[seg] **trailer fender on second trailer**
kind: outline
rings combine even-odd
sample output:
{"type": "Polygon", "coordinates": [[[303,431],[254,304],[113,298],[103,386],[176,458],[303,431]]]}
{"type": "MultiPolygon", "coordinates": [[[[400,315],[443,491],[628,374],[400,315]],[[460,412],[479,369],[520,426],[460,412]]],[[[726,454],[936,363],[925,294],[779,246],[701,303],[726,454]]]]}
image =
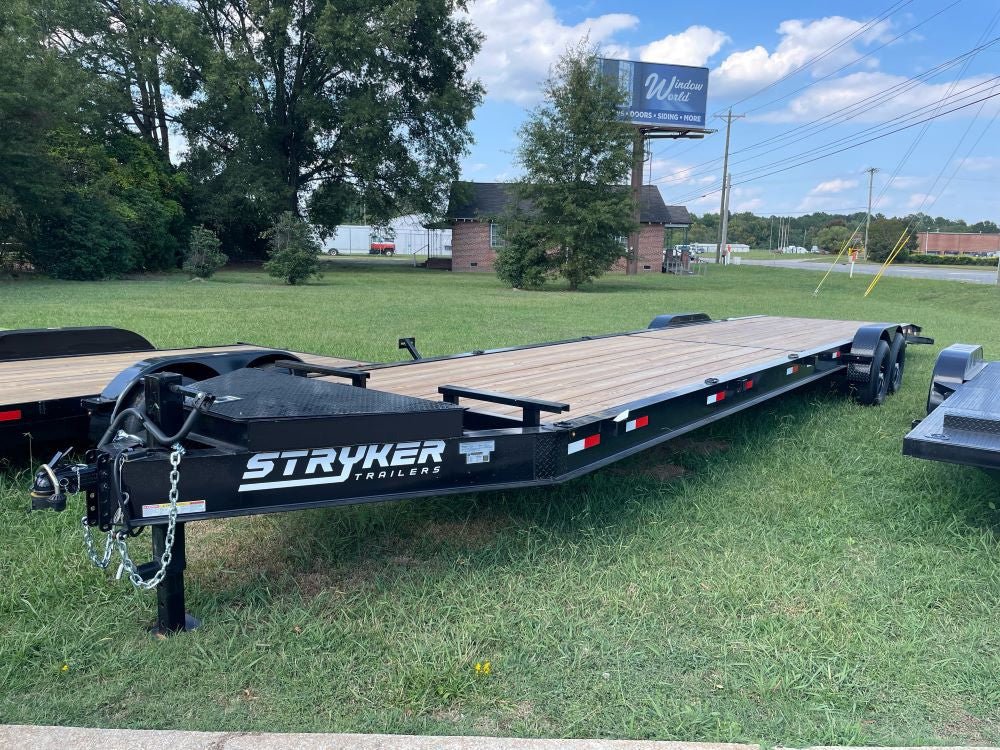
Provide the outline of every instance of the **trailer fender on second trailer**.
{"type": "MultiPolygon", "coordinates": [[[[189,383],[241,369],[266,367],[279,360],[300,361],[305,355],[285,350],[246,344],[166,350],[158,350],[145,338],[131,331],[107,327],[32,329],[0,331],[0,455],[9,455],[33,442],[40,443],[56,442],[83,447],[92,442],[103,432],[113,411],[135,404],[140,397],[140,381],[145,375],[166,371],[178,373],[189,383]]],[[[310,360],[329,365],[354,365],[355,361],[309,356],[310,360]]]]}

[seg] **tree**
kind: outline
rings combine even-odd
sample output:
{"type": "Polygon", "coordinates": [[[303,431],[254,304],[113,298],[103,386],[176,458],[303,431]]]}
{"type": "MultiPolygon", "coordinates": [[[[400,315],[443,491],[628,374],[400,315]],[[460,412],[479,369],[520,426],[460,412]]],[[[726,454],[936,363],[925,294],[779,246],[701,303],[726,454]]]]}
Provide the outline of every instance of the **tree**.
{"type": "Polygon", "coordinates": [[[851,230],[842,225],[834,225],[820,229],[815,236],[815,244],[821,249],[833,253],[840,253],[848,241],[853,239],[857,240],[857,235],[852,236],[851,230]]]}
{"type": "Polygon", "coordinates": [[[635,231],[634,202],[622,184],[632,164],[632,128],[616,118],[616,108],[624,97],[616,82],[607,78],[598,70],[596,49],[585,42],[566,50],[554,67],[543,87],[544,100],[521,128],[517,158],[524,171],[523,181],[512,187],[513,199],[503,222],[509,227],[506,243],[498,255],[502,275],[509,269],[521,269],[504,279],[510,284],[529,278],[536,284],[555,273],[565,278],[573,290],[609,270],[626,252],[622,238],[635,231]]]}
{"type": "Polygon", "coordinates": [[[899,219],[889,219],[879,213],[872,219],[869,232],[868,251],[868,258],[875,261],[883,262],[893,252],[906,230],[909,236],[896,258],[897,261],[904,261],[908,258],[910,253],[916,250],[917,246],[915,230],[906,221],[899,219]]]}
{"type": "Polygon", "coordinates": [[[280,215],[275,225],[263,234],[269,245],[269,259],[263,266],[272,277],[282,278],[292,286],[319,274],[319,259],[320,246],[310,226],[290,211],[286,211],[280,215]]]}
{"type": "Polygon", "coordinates": [[[198,201],[208,210],[197,217],[218,230],[225,241],[231,241],[245,217],[269,223],[283,210],[306,216],[322,230],[333,230],[351,206],[363,203],[371,220],[388,220],[396,205],[405,204],[429,213],[445,202],[447,188],[459,175],[459,159],[471,140],[467,126],[483,93],[479,84],[467,78],[468,67],[479,48],[481,36],[459,11],[465,11],[465,0],[388,0],[374,4],[365,0],[192,0],[200,31],[197,43],[186,44],[182,63],[170,66],[169,83],[192,104],[179,117],[190,144],[190,172],[198,185],[208,185],[219,202],[198,201]]]}
{"type": "Polygon", "coordinates": [[[192,227],[189,242],[189,247],[183,265],[183,269],[194,277],[204,279],[209,278],[228,261],[228,257],[220,251],[220,241],[214,233],[203,226],[192,227]]]}
{"type": "Polygon", "coordinates": [[[184,40],[191,37],[193,15],[185,5],[177,0],[50,0],[51,11],[47,18],[51,28],[48,38],[51,44],[91,74],[102,86],[94,88],[96,109],[112,128],[132,131],[168,161],[170,150],[169,122],[172,118],[167,106],[164,79],[167,67],[179,53],[172,40],[184,40]]]}

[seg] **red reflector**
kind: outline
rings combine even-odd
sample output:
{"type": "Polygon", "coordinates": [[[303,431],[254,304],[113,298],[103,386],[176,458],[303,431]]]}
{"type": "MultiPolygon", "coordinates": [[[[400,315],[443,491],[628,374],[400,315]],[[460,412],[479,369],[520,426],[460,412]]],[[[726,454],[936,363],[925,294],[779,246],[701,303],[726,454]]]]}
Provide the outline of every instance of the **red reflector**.
{"type": "Polygon", "coordinates": [[[649,422],[648,416],[638,417],[635,421],[635,427],[639,428],[647,426],[649,422]]]}
{"type": "Polygon", "coordinates": [[[600,444],[600,434],[595,434],[584,439],[584,448],[588,449],[597,445],[600,444]]]}
{"type": "Polygon", "coordinates": [[[0,411],[0,422],[4,422],[20,420],[22,418],[22,414],[21,410],[11,410],[7,411],[0,411]]]}
{"type": "Polygon", "coordinates": [[[747,380],[749,381],[746,381],[745,387],[747,390],[752,389],[754,384],[752,380],[747,380]]]}

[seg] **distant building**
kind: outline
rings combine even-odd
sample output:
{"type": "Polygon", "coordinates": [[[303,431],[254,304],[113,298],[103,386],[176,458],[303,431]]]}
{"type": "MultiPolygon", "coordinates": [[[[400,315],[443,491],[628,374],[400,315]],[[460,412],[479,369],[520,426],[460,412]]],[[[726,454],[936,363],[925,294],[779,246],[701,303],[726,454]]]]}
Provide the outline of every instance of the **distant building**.
{"type": "MultiPolygon", "coordinates": [[[[474,183],[455,185],[446,218],[452,228],[452,271],[492,271],[497,249],[502,243],[502,229],[495,220],[504,214],[512,199],[509,192],[510,186],[503,183],[474,183]]],[[[640,272],[660,272],[663,261],[665,229],[688,229],[693,221],[684,206],[666,206],[656,185],[647,185],[642,188],[640,207],[640,225],[638,255],[640,272]]],[[[614,271],[624,272],[625,265],[623,259],[614,266],[614,271]]]]}
{"type": "Polygon", "coordinates": [[[995,256],[1000,255],[1000,234],[938,232],[921,232],[917,234],[918,246],[918,252],[935,255],[966,255],[995,256]]]}
{"type": "Polygon", "coordinates": [[[324,252],[330,254],[368,254],[372,243],[391,241],[395,246],[395,252],[399,255],[410,255],[447,256],[450,252],[452,238],[450,229],[427,227],[423,215],[411,214],[398,217],[389,222],[385,228],[377,228],[367,225],[339,225],[333,235],[323,240],[322,247],[324,252]]]}

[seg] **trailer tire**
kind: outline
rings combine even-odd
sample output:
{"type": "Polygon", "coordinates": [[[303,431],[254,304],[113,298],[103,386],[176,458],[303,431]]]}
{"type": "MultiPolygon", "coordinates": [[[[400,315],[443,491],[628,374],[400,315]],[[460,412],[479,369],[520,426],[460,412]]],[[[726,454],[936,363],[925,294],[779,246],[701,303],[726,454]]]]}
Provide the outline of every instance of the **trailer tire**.
{"type": "Polygon", "coordinates": [[[872,357],[870,374],[867,381],[853,384],[855,400],[860,404],[877,406],[883,403],[888,392],[889,382],[891,372],[890,353],[890,345],[883,339],[877,344],[872,357]]]}
{"type": "Polygon", "coordinates": [[[905,335],[897,332],[894,337],[889,352],[889,364],[888,393],[893,394],[899,391],[902,386],[905,365],[906,349],[907,344],[905,335]]]}

